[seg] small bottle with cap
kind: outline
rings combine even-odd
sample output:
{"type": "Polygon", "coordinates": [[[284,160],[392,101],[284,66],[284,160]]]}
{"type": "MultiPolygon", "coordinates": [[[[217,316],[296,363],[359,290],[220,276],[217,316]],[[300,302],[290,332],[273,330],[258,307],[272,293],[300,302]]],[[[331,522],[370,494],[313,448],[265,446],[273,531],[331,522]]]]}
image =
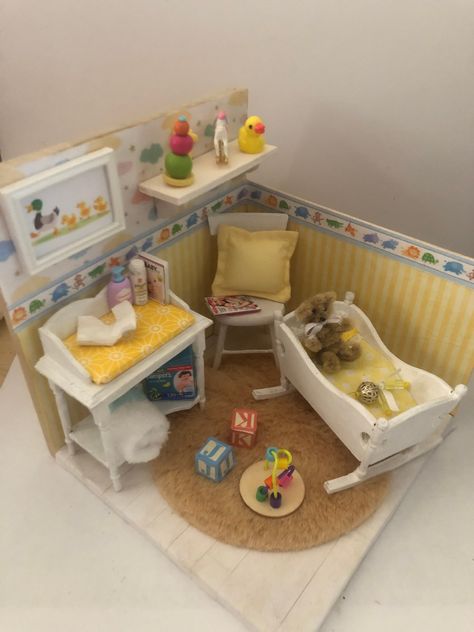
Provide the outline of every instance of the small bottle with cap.
{"type": "Polygon", "coordinates": [[[125,266],[114,266],[112,269],[112,278],[107,287],[107,299],[110,310],[116,305],[124,301],[132,302],[132,290],[130,280],[124,274],[125,266]]]}
{"type": "Polygon", "coordinates": [[[129,271],[133,294],[133,301],[135,305],[145,305],[148,301],[147,280],[145,264],[143,260],[138,257],[131,259],[129,266],[129,271]]]}

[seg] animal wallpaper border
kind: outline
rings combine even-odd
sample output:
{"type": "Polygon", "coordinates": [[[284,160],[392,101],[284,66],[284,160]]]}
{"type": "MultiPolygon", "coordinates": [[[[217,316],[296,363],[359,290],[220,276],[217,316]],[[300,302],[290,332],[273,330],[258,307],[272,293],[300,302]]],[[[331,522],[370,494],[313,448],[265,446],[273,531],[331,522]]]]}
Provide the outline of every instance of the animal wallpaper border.
{"type": "Polygon", "coordinates": [[[245,196],[248,201],[263,207],[268,210],[284,212],[294,219],[317,230],[328,233],[391,257],[395,257],[405,262],[470,287],[474,287],[474,259],[444,249],[362,220],[347,214],[330,209],[255,183],[249,183],[245,196]]]}
{"type": "MultiPolygon", "coordinates": [[[[98,265],[111,251],[140,240],[161,227],[168,219],[170,209],[163,208],[164,216],[158,211],[154,200],[139,191],[139,183],[163,172],[166,152],[172,128],[177,116],[184,114],[200,138],[193,148],[194,157],[213,149],[213,127],[217,112],[223,109],[229,114],[229,139],[236,138],[240,126],[247,116],[248,90],[241,88],[231,88],[219,93],[157,114],[145,120],[135,122],[119,129],[104,131],[98,136],[43,149],[37,152],[18,157],[0,164],[0,186],[2,190],[29,177],[104,148],[113,149],[119,178],[125,219],[125,230],[63,259],[57,264],[49,266],[32,276],[21,262],[4,215],[4,204],[0,203],[0,284],[4,301],[10,306],[19,307],[21,302],[38,295],[41,302],[44,289],[77,272],[96,261],[98,265]]],[[[92,212],[90,199],[73,200],[63,212],[64,228],[75,232],[82,218],[87,219],[92,212]]],[[[209,198],[209,194],[204,198],[200,198],[173,213],[183,214],[209,198]]],[[[241,181],[225,184],[210,194],[217,198],[221,191],[238,185],[241,181]]],[[[49,209],[54,212],[53,208],[34,209],[40,221],[43,216],[49,216],[49,209]]],[[[25,313],[21,311],[15,313],[15,320],[25,320],[25,313]]],[[[35,311],[47,307],[45,303],[32,305],[35,311]]]]}
{"type": "Polygon", "coordinates": [[[206,222],[209,214],[231,210],[238,204],[245,202],[247,187],[241,184],[224,192],[220,195],[182,215],[178,215],[166,222],[166,220],[154,229],[146,232],[140,236],[122,243],[119,247],[57,279],[42,288],[40,292],[32,293],[24,297],[20,300],[8,306],[8,311],[13,327],[17,332],[37,318],[42,317],[64,299],[69,299],[76,294],[97,283],[109,275],[113,266],[126,264],[140,252],[145,252],[153,250],[154,253],[182,238],[206,222]]]}
{"type": "Polygon", "coordinates": [[[113,266],[126,263],[139,252],[151,250],[155,252],[182,238],[206,222],[208,214],[229,211],[238,204],[253,203],[269,211],[284,212],[297,221],[312,228],[378,252],[469,287],[474,287],[474,260],[350,216],[249,181],[223,192],[218,196],[192,210],[160,224],[154,229],[123,243],[115,249],[47,285],[39,292],[28,295],[7,307],[14,330],[19,330],[55,307],[64,299],[68,299],[105,278],[113,266]]]}

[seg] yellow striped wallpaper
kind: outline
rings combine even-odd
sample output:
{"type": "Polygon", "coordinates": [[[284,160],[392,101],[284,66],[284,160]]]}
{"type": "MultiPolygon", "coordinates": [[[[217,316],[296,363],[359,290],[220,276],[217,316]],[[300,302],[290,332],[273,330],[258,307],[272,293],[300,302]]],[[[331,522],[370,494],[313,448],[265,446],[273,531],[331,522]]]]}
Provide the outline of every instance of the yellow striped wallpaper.
{"type": "MultiPolygon", "coordinates": [[[[289,229],[299,231],[299,240],[292,262],[292,298],[287,309],[295,308],[301,301],[317,292],[334,289],[341,298],[348,289],[356,292],[356,303],[369,317],[389,349],[404,361],[437,374],[453,386],[459,383],[467,383],[473,365],[474,351],[474,294],[470,288],[407,264],[394,258],[349,242],[289,219],[289,229]]],[[[195,310],[206,314],[203,297],[209,294],[216,263],[216,245],[205,223],[155,253],[169,262],[171,283],[171,289],[195,310]]],[[[22,352],[22,361],[39,418],[48,446],[53,454],[63,445],[64,440],[53,397],[45,379],[34,371],[34,365],[43,353],[37,331],[51,313],[26,325],[17,335],[22,352]]],[[[70,400],[72,420],[77,420],[85,416],[82,406],[70,400]]],[[[73,298],[82,298],[96,294],[101,286],[96,286],[73,298]]],[[[256,210],[250,206],[241,206],[238,210],[256,210]]]]}
{"type": "Polygon", "coordinates": [[[311,228],[290,219],[289,229],[299,231],[299,241],[292,263],[292,297],[289,309],[296,307],[301,301],[315,293],[334,289],[341,298],[348,289],[356,293],[356,303],[368,316],[389,349],[402,360],[436,374],[453,386],[459,383],[467,383],[474,364],[474,293],[471,288],[430,273],[396,259],[311,228]]]}

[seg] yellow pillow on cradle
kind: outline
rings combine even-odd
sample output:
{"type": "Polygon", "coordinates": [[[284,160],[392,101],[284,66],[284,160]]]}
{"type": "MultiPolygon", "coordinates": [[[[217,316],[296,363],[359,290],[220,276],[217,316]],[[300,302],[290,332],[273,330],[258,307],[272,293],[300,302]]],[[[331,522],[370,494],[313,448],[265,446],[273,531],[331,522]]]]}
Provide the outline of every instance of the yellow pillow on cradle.
{"type": "MultiPolygon", "coordinates": [[[[395,377],[395,367],[389,359],[379,350],[371,346],[367,341],[360,337],[359,343],[361,348],[361,356],[353,362],[341,362],[341,368],[337,373],[329,374],[324,372],[325,377],[340,390],[354,398],[356,390],[362,381],[368,380],[377,384],[395,377]]],[[[386,417],[392,417],[417,405],[408,388],[390,390],[400,411],[393,411],[391,415],[387,415],[378,400],[370,405],[363,404],[375,418],[386,417]]]]}
{"type": "Polygon", "coordinates": [[[298,237],[298,233],[294,231],[285,231],[279,230],[250,232],[240,228],[220,224],[218,232],[218,258],[216,274],[212,286],[212,292],[214,296],[220,296],[240,294],[246,294],[283,303],[287,302],[291,296],[290,277],[290,259],[295,249],[298,237]]]}
{"type": "MultiPolygon", "coordinates": [[[[67,348],[74,357],[89,373],[93,382],[97,384],[106,384],[176,336],[194,323],[195,319],[192,314],[176,306],[169,304],[164,305],[151,300],[146,305],[134,307],[137,319],[137,327],[135,331],[128,332],[117,342],[111,346],[84,346],[78,344],[75,333],[70,336],[63,341],[67,348]]],[[[110,312],[99,318],[108,325],[115,321],[114,314],[110,312]]]]}

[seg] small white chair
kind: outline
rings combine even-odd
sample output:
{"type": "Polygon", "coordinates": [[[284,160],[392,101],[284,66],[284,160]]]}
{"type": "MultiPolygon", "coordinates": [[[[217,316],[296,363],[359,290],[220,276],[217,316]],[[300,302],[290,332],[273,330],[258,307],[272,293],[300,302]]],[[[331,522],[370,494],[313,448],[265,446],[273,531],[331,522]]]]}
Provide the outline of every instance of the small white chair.
{"type": "MultiPolygon", "coordinates": [[[[277,364],[278,360],[274,328],[274,322],[275,312],[283,316],[285,304],[266,299],[254,297],[262,311],[247,314],[214,316],[219,328],[213,365],[215,369],[219,368],[223,354],[260,353],[273,353],[277,364]],[[266,349],[254,349],[232,350],[225,349],[224,345],[228,327],[233,326],[246,327],[268,325],[270,332],[272,348],[266,349]]],[[[216,235],[220,224],[226,224],[250,231],[273,230],[286,230],[288,219],[288,215],[284,213],[253,213],[239,212],[237,213],[225,213],[214,215],[208,218],[211,235],[216,235]]]]}

